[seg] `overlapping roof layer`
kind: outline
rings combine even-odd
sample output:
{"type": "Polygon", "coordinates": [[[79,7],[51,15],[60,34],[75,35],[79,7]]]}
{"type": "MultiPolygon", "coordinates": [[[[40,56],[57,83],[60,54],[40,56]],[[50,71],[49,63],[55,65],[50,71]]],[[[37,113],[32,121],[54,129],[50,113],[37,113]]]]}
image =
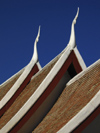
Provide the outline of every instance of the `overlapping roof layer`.
{"type": "Polygon", "coordinates": [[[71,84],[66,86],[66,87],[55,104],[46,116],[42,121],[35,129],[33,132],[34,133],[50,133],[54,133],[58,131],[67,123],[76,115],[84,108],[97,93],[100,89],[100,59],[99,61],[84,73],[85,72],[81,72],[84,74],[77,80],[77,79],[75,76],[76,80],[71,84]]]}
{"type": "MultiPolygon", "coordinates": [[[[3,115],[0,120],[0,130],[6,123],[7,125],[7,123],[19,110],[25,103],[30,97],[34,92],[40,84],[50,71],[61,55],[62,53],[59,55],[51,62],[46,66],[38,73],[36,74],[38,75],[33,76],[33,77],[29,83],[24,89],[14,102],[11,106],[3,115]]],[[[10,82],[9,81],[8,86],[11,86],[12,82],[10,82]]],[[[17,78],[17,74],[14,78],[15,79],[17,78]]]]}
{"type": "Polygon", "coordinates": [[[0,129],[1,129],[0,133],[5,132],[17,132],[21,133],[27,131],[25,132],[42,133],[51,133],[60,132],[58,133],[66,132],[70,132],[77,128],[81,124],[100,104],[100,60],[99,60],[91,66],[87,68],[76,46],[74,27],[79,13],[79,7],[77,13],[72,23],[70,40],[66,48],[55,58],[50,62],[49,62],[42,70],[38,61],[37,47],[37,43],[39,39],[40,31],[40,26],[39,29],[38,34],[34,44],[34,53],[32,58],[30,62],[25,69],[23,69],[3,84],[0,87],[0,108],[4,105],[6,109],[5,109],[1,115],[0,122],[0,129]],[[22,84],[22,89],[16,97],[15,97],[15,92],[16,94],[22,84]],[[39,69],[33,73],[32,69],[36,70],[34,66],[39,69]],[[8,107],[8,102],[12,104],[8,107]],[[12,96],[16,98],[13,101],[12,96]],[[93,108],[89,108],[92,107],[91,103],[93,104],[93,108]],[[88,112],[86,116],[84,109],[87,113],[88,112]],[[27,77],[30,75],[29,80],[27,77]],[[27,79],[27,82],[23,82],[27,79]],[[16,85],[13,87],[11,86],[16,85]],[[7,100],[8,97],[8,101],[7,100]]]}
{"type": "Polygon", "coordinates": [[[16,74],[12,77],[10,78],[12,79],[10,79],[6,82],[0,86],[0,100],[3,98],[10,89],[14,84],[20,76],[22,73],[24,69],[22,70],[16,74]]]}

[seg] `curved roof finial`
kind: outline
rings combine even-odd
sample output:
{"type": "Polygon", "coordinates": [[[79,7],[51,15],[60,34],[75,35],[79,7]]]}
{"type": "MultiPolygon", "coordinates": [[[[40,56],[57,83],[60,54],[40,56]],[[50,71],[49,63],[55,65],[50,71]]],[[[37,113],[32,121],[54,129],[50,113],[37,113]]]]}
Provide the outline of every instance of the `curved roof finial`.
{"type": "Polygon", "coordinates": [[[71,33],[69,43],[69,45],[72,49],[76,46],[75,33],[74,25],[76,24],[76,21],[78,17],[79,11],[79,7],[78,7],[76,15],[72,23],[71,29],[71,33]]]}
{"type": "Polygon", "coordinates": [[[37,42],[39,41],[40,31],[40,27],[39,25],[38,33],[34,43],[34,52],[31,60],[35,62],[39,61],[38,60],[38,56],[37,47],[37,42]]]}

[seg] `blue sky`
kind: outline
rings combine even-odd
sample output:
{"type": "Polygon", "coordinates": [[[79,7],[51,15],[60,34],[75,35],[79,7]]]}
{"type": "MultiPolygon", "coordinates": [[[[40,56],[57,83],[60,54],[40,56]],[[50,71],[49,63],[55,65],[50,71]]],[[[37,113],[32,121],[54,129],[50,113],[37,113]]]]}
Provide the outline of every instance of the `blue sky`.
{"type": "Polygon", "coordinates": [[[67,45],[69,41],[71,25],[72,21],[76,14],[78,6],[80,8],[79,17],[78,17],[76,25],[75,24],[76,40],[77,46],[87,66],[89,66],[100,58],[100,1],[98,0],[42,0],[0,0],[0,84],[7,80],[9,78],[21,69],[28,64],[31,59],[33,52],[33,46],[35,38],[36,38],[39,25],[41,25],[41,33],[40,38],[38,44],[38,50],[39,60],[42,67],[44,66],[63,50],[67,45]]]}

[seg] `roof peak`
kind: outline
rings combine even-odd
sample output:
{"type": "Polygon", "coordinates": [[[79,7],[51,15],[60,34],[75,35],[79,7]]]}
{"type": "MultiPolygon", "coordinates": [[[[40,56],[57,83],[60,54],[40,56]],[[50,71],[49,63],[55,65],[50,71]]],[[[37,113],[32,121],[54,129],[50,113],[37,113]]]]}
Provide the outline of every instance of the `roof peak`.
{"type": "Polygon", "coordinates": [[[71,28],[71,32],[70,39],[68,45],[69,46],[73,49],[76,45],[75,33],[75,29],[74,26],[76,23],[76,21],[78,17],[79,11],[79,7],[78,7],[76,15],[72,22],[71,28]]]}

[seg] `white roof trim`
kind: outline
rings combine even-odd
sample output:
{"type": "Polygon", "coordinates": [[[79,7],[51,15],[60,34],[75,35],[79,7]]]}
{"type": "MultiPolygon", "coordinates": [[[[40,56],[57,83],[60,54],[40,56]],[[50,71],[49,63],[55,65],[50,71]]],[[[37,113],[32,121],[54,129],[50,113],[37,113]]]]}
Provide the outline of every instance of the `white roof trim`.
{"type": "Polygon", "coordinates": [[[17,76],[17,74],[22,73],[20,72],[24,70],[26,66],[20,70],[15,74],[13,75],[8,79],[0,85],[0,90],[1,88],[2,87],[8,83],[8,82],[12,81],[15,76],[17,76]]]}
{"type": "MultiPolygon", "coordinates": [[[[67,44],[69,45],[65,48],[64,52],[54,66],[46,77],[39,86],[33,94],[23,106],[15,115],[1,130],[1,132],[9,132],[9,129],[10,131],[12,127],[23,117],[26,113],[34,104],[37,100],[42,94],[46,89],[48,85],[53,79],[64,63],[65,61],[69,56],[71,52],[74,48],[75,45],[71,44],[73,45],[67,44]]],[[[78,15],[78,12],[80,11],[78,11],[76,16],[74,20],[73,20],[74,22],[72,24],[74,28],[75,21],[76,23],[76,19],[78,15]]]]}
{"type": "Polygon", "coordinates": [[[37,47],[37,43],[39,39],[40,33],[40,28],[39,26],[38,34],[35,41],[34,46],[34,53],[32,58],[29,64],[26,66],[24,71],[15,83],[11,88],[2,99],[0,102],[0,109],[2,109],[5,105],[11,98],[14,94],[24,81],[28,75],[35,64],[38,63],[36,64],[38,65],[40,70],[41,70],[41,66],[40,66],[39,62],[37,62],[38,60],[37,47]]]}
{"type": "Polygon", "coordinates": [[[69,47],[68,46],[65,52],[64,52],[57,62],[49,73],[37,89],[33,94],[23,106],[15,115],[1,130],[2,132],[4,131],[8,132],[17,122],[21,119],[32,106],[42,94],[53,79],[64,63],[65,61],[69,56],[71,52],[71,48],[69,47]]]}
{"type": "Polygon", "coordinates": [[[65,126],[60,129],[57,133],[67,133],[71,132],[83,121],[96,109],[96,106],[97,108],[100,104],[100,89],[98,92],[86,106],[76,115],[74,115],[76,116],[72,118],[65,126]]]}
{"type": "Polygon", "coordinates": [[[78,62],[80,65],[82,69],[82,70],[86,69],[86,65],[84,61],[77,48],[76,46],[73,50],[77,58],[78,62]]]}
{"type": "Polygon", "coordinates": [[[41,65],[40,65],[39,61],[36,63],[40,71],[42,69],[41,65]]]}
{"type": "Polygon", "coordinates": [[[60,58],[54,66],[47,76],[40,85],[37,89],[33,94],[23,106],[15,115],[1,130],[1,133],[4,132],[9,132],[10,129],[21,119],[32,106],[42,94],[50,83],[54,77],[60,69],[62,65],[63,65],[65,61],[68,57],[71,51],[69,47],[68,50],[64,52],[60,58]]]}

